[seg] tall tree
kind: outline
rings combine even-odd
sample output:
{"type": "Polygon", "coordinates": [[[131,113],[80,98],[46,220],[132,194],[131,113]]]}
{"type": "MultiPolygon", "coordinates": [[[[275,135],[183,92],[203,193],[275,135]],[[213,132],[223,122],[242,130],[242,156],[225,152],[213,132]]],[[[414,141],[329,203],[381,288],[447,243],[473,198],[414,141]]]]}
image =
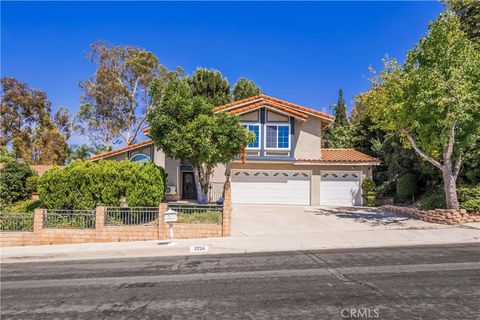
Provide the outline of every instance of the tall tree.
{"type": "Polygon", "coordinates": [[[235,101],[236,101],[248,98],[254,96],[258,95],[261,93],[261,89],[255,85],[255,83],[251,80],[241,77],[235,84],[233,90],[233,97],[235,101]]]}
{"type": "Polygon", "coordinates": [[[205,204],[208,200],[207,195],[210,178],[216,165],[228,163],[239,154],[241,150],[253,140],[252,135],[239,124],[239,117],[230,115],[224,112],[218,113],[213,112],[213,106],[203,97],[194,94],[188,79],[175,79],[168,82],[164,94],[154,88],[152,94],[156,106],[148,112],[148,121],[150,125],[150,135],[155,142],[156,146],[164,151],[168,157],[186,161],[192,165],[194,170],[195,182],[197,186],[197,201],[205,204]]]}
{"type": "Polygon", "coordinates": [[[339,93],[338,100],[337,104],[333,105],[333,110],[335,117],[335,119],[333,123],[322,131],[322,141],[324,146],[330,148],[345,148],[352,147],[352,129],[348,121],[346,113],[347,113],[342,89],[339,89],[339,93]]]}
{"type": "Polygon", "coordinates": [[[444,0],[449,8],[459,17],[460,21],[460,25],[461,29],[465,32],[470,39],[480,45],[480,1],[476,0],[444,0]]]}
{"type": "MultiPolygon", "coordinates": [[[[32,89],[26,84],[13,78],[1,78],[2,89],[1,112],[2,119],[1,124],[1,129],[2,135],[0,140],[0,144],[4,146],[11,146],[15,152],[16,156],[31,164],[63,164],[66,156],[66,137],[56,125],[55,121],[51,117],[51,104],[46,95],[43,91],[32,89]]],[[[61,107],[57,113],[58,124],[62,126],[61,130],[68,130],[70,121],[68,113],[61,107]]]]}
{"type": "Polygon", "coordinates": [[[223,77],[220,71],[212,69],[197,68],[191,77],[187,78],[190,84],[192,92],[194,96],[201,96],[205,98],[207,102],[215,107],[231,102],[232,98],[230,91],[230,85],[227,79],[223,77]]]}
{"type": "Polygon", "coordinates": [[[146,125],[146,113],[152,104],[149,92],[152,83],[157,83],[159,88],[163,87],[168,77],[168,72],[153,53],[140,48],[129,46],[111,46],[103,42],[97,42],[91,45],[92,52],[86,57],[97,66],[95,75],[80,84],[82,90],[80,111],[77,116],[82,125],[83,131],[90,135],[91,139],[96,142],[101,140],[106,150],[111,149],[112,145],[121,142],[128,145],[134,143],[138,135],[146,125]]]}
{"type": "Polygon", "coordinates": [[[334,106],[335,124],[337,126],[347,126],[348,124],[347,113],[345,101],[343,95],[343,91],[340,87],[339,91],[337,104],[334,106]]]}
{"type": "Polygon", "coordinates": [[[447,208],[459,209],[456,188],[456,182],[466,153],[479,147],[475,144],[480,134],[480,66],[480,53],[461,29],[459,19],[451,12],[447,11],[430,23],[428,34],[420,39],[419,43],[407,53],[405,65],[398,65],[395,60],[386,62],[385,69],[380,75],[373,78],[373,87],[362,97],[371,110],[372,119],[378,127],[388,132],[398,133],[407,147],[412,147],[418,155],[440,170],[442,174],[447,208]]]}

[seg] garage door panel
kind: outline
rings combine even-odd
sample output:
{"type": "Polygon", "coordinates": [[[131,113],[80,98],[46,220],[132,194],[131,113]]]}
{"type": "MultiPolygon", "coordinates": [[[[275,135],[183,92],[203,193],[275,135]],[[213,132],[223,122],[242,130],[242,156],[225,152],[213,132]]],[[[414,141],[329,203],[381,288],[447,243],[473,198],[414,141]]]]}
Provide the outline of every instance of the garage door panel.
{"type": "Polygon", "coordinates": [[[260,204],[279,204],[306,205],[310,205],[310,173],[302,171],[274,171],[252,170],[241,170],[232,172],[232,203],[260,204]]]}
{"type": "Polygon", "coordinates": [[[320,205],[329,205],[350,206],[361,205],[361,201],[360,184],[361,174],[356,172],[322,172],[321,176],[320,191],[320,205]]]}

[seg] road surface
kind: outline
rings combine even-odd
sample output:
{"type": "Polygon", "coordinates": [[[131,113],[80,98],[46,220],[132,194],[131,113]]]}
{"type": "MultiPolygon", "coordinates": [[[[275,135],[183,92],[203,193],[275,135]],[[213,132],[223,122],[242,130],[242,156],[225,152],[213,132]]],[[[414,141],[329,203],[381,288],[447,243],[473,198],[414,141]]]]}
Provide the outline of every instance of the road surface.
{"type": "Polygon", "coordinates": [[[196,255],[185,257],[146,258],[6,264],[1,265],[1,319],[262,319],[480,319],[480,244],[463,244],[461,245],[285,252],[232,255],[196,255]]]}

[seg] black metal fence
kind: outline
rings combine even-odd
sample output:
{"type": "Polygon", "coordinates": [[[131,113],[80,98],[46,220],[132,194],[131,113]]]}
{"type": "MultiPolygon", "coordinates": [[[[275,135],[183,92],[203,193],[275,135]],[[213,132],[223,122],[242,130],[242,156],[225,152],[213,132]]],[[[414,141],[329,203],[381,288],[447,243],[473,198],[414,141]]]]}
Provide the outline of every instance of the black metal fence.
{"type": "Polygon", "coordinates": [[[105,214],[105,226],[128,226],[149,225],[153,225],[158,224],[158,217],[159,207],[107,207],[105,214]]]}
{"type": "Polygon", "coordinates": [[[34,213],[14,213],[0,212],[0,231],[5,232],[33,232],[34,217],[34,213]]]}
{"type": "Polygon", "coordinates": [[[217,211],[221,212],[223,211],[223,207],[222,205],[210,204],[204,204],[184,203],[169,203],[169,208],[179,213],[191,214],[194,213],[200,213],[210,211],[217,211]]]}
{"type": "Polygon", "coordinates": [[[52,229],[94,229],[96,220],[96,214],[95,210],[45,210],[43,217],[43,228],[52,229]]]}
{"type": "Polygon", "coordinates": [[[219,199],[223,197],[224,183],[215,183],[213,182],[209,184],[208,199],[209,202],[212,203],[216,203],[219,199]]]}

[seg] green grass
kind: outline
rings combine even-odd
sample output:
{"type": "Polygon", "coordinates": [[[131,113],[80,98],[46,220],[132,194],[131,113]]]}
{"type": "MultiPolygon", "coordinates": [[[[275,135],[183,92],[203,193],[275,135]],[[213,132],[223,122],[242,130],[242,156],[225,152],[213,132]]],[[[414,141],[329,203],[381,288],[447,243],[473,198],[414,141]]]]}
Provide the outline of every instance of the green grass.
{"type": "Polygon", "coordinates": [[[177,217],[178,217],[177,223],[209,223],[220,224],[221,220],[222,212],[218,211],[206,211],[204,212],[196,212],[189,214],[182,213],[178,213],[177,217]]]}

